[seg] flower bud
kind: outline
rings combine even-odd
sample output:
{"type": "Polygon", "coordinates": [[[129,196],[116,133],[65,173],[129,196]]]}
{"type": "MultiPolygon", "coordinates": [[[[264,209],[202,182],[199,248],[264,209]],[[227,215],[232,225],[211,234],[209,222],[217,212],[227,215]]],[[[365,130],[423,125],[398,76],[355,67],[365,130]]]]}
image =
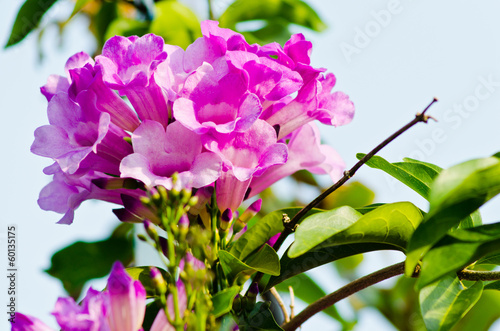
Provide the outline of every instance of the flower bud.
{"type": "Polygon", "coordinates": [[[262,204],[262,199],[258,199],[249,206],[242,214],[239,218],[240,221],[246,224],[251,219],[260,211],[262,204]]]}
{"type": "Polygon", "coordinates": [[[153,223],[148,220],[144,220],[143,224],[146,232],[149,236],[155,243],[157,243],[159,239],[158,238],[158,234],[153,223]]]}
{"type": "Polygon", "coordinates": [[[228,208],[222,213],[221,217],[220,228],[222,231],[226,231],[228,230],[233,219],[233,215],[232,210],[228,208]]]}
{"type": "Polygon", "coordinates": [[[162,295],[166,293],[167,289],[166,283],[160,271],[155,267],[151,267],[150,271],[150,275],[152,282],[153,285],[159,292],[162,295]]]}

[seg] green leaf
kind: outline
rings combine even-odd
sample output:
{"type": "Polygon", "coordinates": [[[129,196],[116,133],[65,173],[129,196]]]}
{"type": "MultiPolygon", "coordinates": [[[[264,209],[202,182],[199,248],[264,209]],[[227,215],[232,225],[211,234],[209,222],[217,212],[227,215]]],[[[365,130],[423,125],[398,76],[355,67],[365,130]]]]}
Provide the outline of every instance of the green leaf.
{"type": "Polygon", "coordinates": [[[406,267],[406,275],[411,274],[418,262],[429,249],[451,229],[461,222],[465,218],[494,196],[500,193],[500,160],[495,157],[471,160],[452,167],[443,171],[432,184],[431,191],[429,197],[430,209],[424,220],[416,230],[408,246],[408,251],[406,267]]]}
{"type": "MultiPolygon", "coordinates": [[[[156,286],[152,283],[152,279],[150,275],[151,270],[151,266],[142,266],[138,267],[134,267],[126,268],[127,273],[135,280],[139,280],[144,287],[146,291],[147,298],[155,297],[159,295],[156,290],[156,286]]],[[[157,268],[161,273],[164,279],[168,279],[168,275],[165,269],[157,268]]]]}
{"type": "Polygon", "coordinates": [[[106,31],[105,38],[106,40],[116,35],[118,35],[127,37],[135,35],[140,36],[147,34],[149,27],[150,22],[144,21],[140,21],[133,19],[123,17],[119,17],[112,21],[109,25],[106,31]]]}
{"type": "Polygon", "coordinates": [[[250,312],[244,312],[242,315],[238,316],[238,325],[240,330],[249,331],[267,331],[271,330],[282,331],[284,330],[278,325],[271,312],[269,308],[269,303],[265,302],[258,302],[253,308],[250,312]]]}
{"type": "MultiPolygon", "coordinates": [[[[305,303],[310,304],[325,296],[326,292],[318,285],[305,273],[301,273],[283,282],[276,286],[277,290],[284,293],[289,293],[289,285],[293,288],[294,295],[305,303]]],[[[332,305],[322,311],[329,316],[336,320],[342,324],[343,328],[347,329],[351,326],[351,322],[349,322],[342,318],[336,309],[334,305],[332,305]]]]}
{"type": "Polygon", "coordinates": [[[241,275],[250,275],[257,271],[265,274],[276,275],[280,275],[280,269],[279,258],[275,251],[269,245],[265,244],[262,248],[243,262],[229,252],[225,251],[219,251],[219,259],[224,273],[231,284],[241,275]]]}
{"type": "Polygon", "coordinates": [[[240,286],[232,286],[234,287],[227,288],[219,292],[212,297],[213,309],[211,313],[215,318],[219,317],[230,312],[232,308],[233,302],[235,297],[241,290],[240,286]]]}
{"type": "Polygon", "coordinates": [[[106,276],[110,271],[115,261],[120,261],[125,265],[129,264],[134,260],[133,243],[133,238],[127,234],[133,227],[126,223],[120,225],[112,236],[105,240],[94,242],[85,242],[79,241],[57,252],[52,256],[50,269],[44,270],[52,276],[59,279],[70,296],[77,300],[85,283],[89,280],[106,276]],[[120,231],[127,227],[129,231],[120,231]]]}
{"type": "Polygon", "coordinates": [[[497,308],[500,307],[500,292],[492,291],[484,291],[479,300],[474,306],[457,324],[453,329],[453,331],[471,331],[494,330],[490,329],[493,323],[500,318],[500,310],[497,308]]]}
{"type": "MultiPolygon", "coordinates": [[[[411,236],[414,230],[422,220],[422,215],[419,209],[409,202],[397,202],[399,203],[385,204],[364,215],[356,221],[351,223],[345,221],[341,223],[328,225],[329,228],[322,230],[329,235],[325,241],[326,235],[321,237],[321,239],[320,247],[336,246],[341,244],[356,243],[383,243],[393,245],[401,251],[405,251],[407,243],[411,236]],[[333,231],[336,226],[337,232],[333,231]]],[[[308,222],[319,225],[329,219],[321,220],[321,216],[326,213],[320,213],[312,216],[306,219],[296,231],[296,240],[292,245],[289,252],[289,256],[293,258],[305,252],[307,247],[312,247],[307,242],[313,242],[315,247],[320,240],[312,237],[315,233],[308,230],[308,222]],[[301,227],[306,229],[301,231],[301,227]]],[[[332,223],[337,222],[333,217],[332,223]]],[[[322,224],[323,228],[327,224],[322,224]]]]}
{"type": "Polygon", "coordinates": [[[186,6],[176,1],[161,1],[155,3],[156,14],[151,23],[150,32],[163,37],[166,44],[176,45],[185,48],[191,44],[196,38],[201,37],[200,24],[195,14],[186,6]]]}
{"type": "MultiPolygon", "coordinates": [[[[374,156],[366,163],[369,167],[381,170],[395,178],[412,189],[426,199],[428,199],[430,187],[433,180],[441,170],[440,168],[434,165],[427,163],[411,159],[405,159],[405,162],[401,162],[391,163],[379,156],[374,156]]],[[[366,154],[359,153],[355,156],[359,159],[362,159],[366,154]]]]}
{"type": "Polygon", "coordinates": [[[485,285],[484,288],[486,290],[495,290],[500,291],[500,281],[494,281],[485,285]]]}
{"type": "Polygon", "coordinates": [[[426,326],[429,331],[444,331],[449,330],[471,309],[481,296],[483,290],[483,286],[482,282],[477,282],[469,288],[465,288],[461,285],[460,280],[455,276],[451,275],[441,279],[437,282],[422,289],[419,296],[423,318],[426,326]]]}
{"type": "Polygon", "coordinates": [[[320,19],[318,15],[309,5],[302,1],[298,0],[255,0],[251,1],[243,0],[235,0],[218,19],[222,27],[234,28],[238,22],[257,20],[264,20],[268,22],[272,22],[280,19],[290,23],[299,25],[319,32],[324,30],[326,27],[325,23],[320,19]]]}
{"type": "Polygon", "coordinates": [[[9,47],[18,43],[22,40],[33,30],[37,28],[43,16],[48,10],[57,0],[26,0],[20,9],[18,13],[12,28],[11,33],[5,48],[9,47]]]}
{"type": "Polygon", "coordinates": [[[291,246],[288,255],[293,258],[302,255],[316,246],[324,242],[334,235],[346,229],[357,221],[362,215],[354,209],[348,206],[344,206],[333,210],[315,214],[304,219],[295,232],[295,240],[291,246]]]}
{"type": "MultiPolygon", "coordinates": [[[[433,164],[409,158],[403,158],[404,162],[390,163],[381,157],[379,156],[373,156],[366,164],[371,167],[381,170],[385,172],[409,187],[426,199],[429,200],[429,193],[431,184],[436,177],[443,169],[433,164]]],[[[476,211],[470,215],[468,215],[459,223],[458,228],[467,228],[481,225],[482,223],[481,217],[479,211],[476,211]]],[[[358,153],[356,158],[360,159],[367,154],[358,153]]]]}
{"type": "Polygon", "coordinates": [[[302,273],[306,271],[331,262],[347,257],[371,251],[386,250],[393,250],[397,249],[395,246],[387,244],[367,243],[362,243],[358,244],[349,244],[320,248],[315,248],[308,252],[296,258],[290,258],[287,250],[280,261],[280,265],[281,271],[279,276],[272,276],[266,286],[264,292],[286,280],[294,276],[302,273]]]}
{"type": "Polygon", "coordinates": [[[417,283],[420,288],[435,281],[444,275],[453,271],[457,271],[469,265],[473,262],[486,255],[500,252],[500,223],[496,223],[468,229],[460,229],[447,235],[441,240],[425,255],[423,259],[419,278],[417,283]]]}
{"type": "MultiPolygon", "coordinates": [[[[302,208],[297,207],[295,208],[287,208],[272,212],[262,218],[253,226],[246,231],[230,248],[229,252],[233,255],[241,260],[243,260],[266,243],[270,238],[284,230],[282,218],[285,213],[291,220],[302,208]]],[[[317,209],[312,209],[306,216],[322,211],[317,209]]]]}

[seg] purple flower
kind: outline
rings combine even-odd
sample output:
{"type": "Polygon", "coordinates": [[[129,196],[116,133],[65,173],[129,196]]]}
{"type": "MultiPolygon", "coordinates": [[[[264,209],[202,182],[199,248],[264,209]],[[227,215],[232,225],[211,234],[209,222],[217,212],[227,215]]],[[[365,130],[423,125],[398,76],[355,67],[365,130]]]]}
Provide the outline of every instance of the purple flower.
{"type": "Polygon", "coordinates": [[[145,191],[120,189],[112,190],[103,190],[94,185],[92,181],[97,178],[112,178],[104,173],[97,173],[90,171],[86,174],[82,176],[69,175],[62,172],[58,165],[54,164],[43,171],[49,175],[54,175],[53,180],[42,189],[39,195],[38,204],[44,210],[53,211],[64,215],[57,223],[64,224],[70,224],[73,222],[74,212],[80,205],[83,201],[91,199],[101,200],[117,204],[122,204],[121,194],[125,192],[129,195],[136,197],[145,196],[145,191]]]}
{"type": "Polygon", "coordinates": [[[13,323],[11,320],[11,331],[54,331],[50,328],[44,323],[40,320],[34,317],[16,312],[13,323]]]}
{"type": "MultiPolygon", "coordinates": [[[[141,331],[146,307],[146,291],[140,282],[131,278],[127,273],[120,262],[115,262],[108,280],[107,288],[103,293],[90,288],[80,306],[71,298],[58,298],[53,313],[60,327],[66,331],[141,331]]],[[[12,323],[12,331],[52,331],[44,323],[33,317],[16,313],[15,323],[12,323]]]]}
{"type": "Polygon", "coordinates": [[[262,111],[262,107],[258,97],[248,91],[248,85],[244,76],[237,72],[222,75],[206,63],[186,80],[184,89],[181,93],[182,97],[176,100],[173,106],[174,115],[176,119],[189,129],[199,134],[206,133],[212,128],[221,133],[229,133],[235,131],[245,131],[256,121],[262,111]]]}
{"type": "Polygon", "coordinates": [[[163,50],[164,44],[162,37],[149,34],[142,37],[132,36],[127,38],[119,36],[116,36],[108,40],[103,47],[102,55],[96,57],[96,63],[102,69],[103,75],[103,80],[110,88],[114,89],[127,96],[141,120],[154,120],[166,127],[169,119],[169,113],[167,105],[167,99],[161,88],[156,82],[154,77],[154,73],[158,65],[167,58],[167,53],[163,50]]]}
{"type": "Polygon", "coordinates": [[[72,100],[76,101],[78,94],[83,91],[90,91],[94,93],[96,98],[96,106],[99,111],[110,113],[111,118],[111,122],[128,131],[132,131],[140,124],[137,116],[129,106],[112,90],[106,86],[102,80],[102,73],[99,67],[94,67],[94,61],[85,53],[81,52],[74,55],[68,60],[65,67],[67,78],[54,75],[50,76],[47,84],[41,88],[41,92],[45,95],[48,101],[59,92],[67,93],[72,100]]]}
{"type": "Polygon", "coordinates": [[[67,77],[63,77],[58,75],[50,75],[48,79],[47,84],[40,88],[41,92],[47,99],[47,101],[50,101],[54,95],[55,95],[59,92],[68,92],[69,87],[72,82],[70,75],[70,70],[83,67],[87,64],[94,65],[94,61],[89,55],[84,52],[79,52],[69,58],[65,66],[65,70],[67,77]]]}
{"type": "Polygon", "coordinates": [[[228,209],[236,210],[244,199],[246,193],[252,177],[261,175],[270,167],[277,164],[284,164],[287,159],[287,149],[285,144],[277,143],[276,138],[276,133],[272,127],[264,121],[258,119],[246,132],[234,132],[230,134],[226,134],[214,133],[204,138],[206,148],[220,156],[223,162],[223,172],[216,183],[217,204],[221,211],[228,209]]]}
{"type": "Polygon", "coordinates": [[[134,281],[127,273],[119,261],[114,264],[107,285],[107,289],[104,293],[108,296],[108,311],[107,318],[111,331],[137,331],[141,328],[145,313],[146,303],[146,292],[141,283],[137,280],[134,281]]]}
{"type": "Polygon", "coordinates": [[[220,158],[215,154],[202,151],[201,137],[182,126],[178,121],[169,125],[165,131],[162,125],[154,121],[146,121],[132,134],[132,141],[134,148],[134,153],[124,158],[121,163],[120,168],[121,176],[133,178],[141,181],[148,187],[153,187],[157,185],[162,185],[168,189],[173,187],[171,176],[176,172],[179,174],[177,184],[181,188],[202,187],[212,183],[219,177],[221,164],[220,158]]]}
{"type": "Polygon", "coordinates": [[[50,100],[48,107],[49,125],[39,127],[35,132],[35,140],[31,147],[31,151],[35,154],[51,158],[57,162],[63,171],[69,174],[74,174],[79,170],[92,169],[114,174],[119,174],[118,167],[121,159],[132,152],[132,148],[123,138],[128,136],[123,130],[110,122],[110,114],[97,110],[95,95],[89,92],[81,92],[77,98],[78,103],[72,100],[64,93],[59,93],[50,100]]]}
{"type": "Polygon", "coordinates": [[[293,132],[283,139],[283,141],[288,141],[287,145],[288,149],[288,160],[285,164],[272,166],[264,173],[258,177],[254,177],[250,185],[250,192],[249,197],[256,195],[277,181],[290,175],[299,170],[305,169],[314,174],[328,174],[334,182],[340,178],[345,167],[345,164],[337,152],[330,146],[321,144],[321,139],[319,130],[314,123],[308,123],[293,132]]]}
{"type": "Polygon", "coordinates": [[[52,313],[63,330],[68,331],[98,331],[109,330],[105,317],[106,311],[104,299],[102,293],[91,288],[90,288],[87,293],[80,306],[75,302],[73,298],[64,298],[60,297],[57,301],[53,312],[52,313]]]}

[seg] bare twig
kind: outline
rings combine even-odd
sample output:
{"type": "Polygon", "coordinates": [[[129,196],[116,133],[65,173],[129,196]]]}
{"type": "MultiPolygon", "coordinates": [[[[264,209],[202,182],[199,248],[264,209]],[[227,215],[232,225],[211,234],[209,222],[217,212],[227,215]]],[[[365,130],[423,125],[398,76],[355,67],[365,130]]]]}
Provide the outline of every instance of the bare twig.
{"type": "MultiPolygon", "coordinates": [[[[358,169],[368,161],[383,148],[403,133],[418,123],[421,122],[427,123],[429,119],[435,120],[434,118],[426,114],[427,110],[439,99],[434,98],[422,112],[416,114],[414,119],[390,136],[368,153],[349,170],[344,172],[344,174],[342,178],[298,212],[284,227],[285,228],[273,246],[274,251],[278,251],[288,236],[293,232],[300,221],[310,210],[316,206],[329,195],[340,187],[351,178],[352,178],[358,169]]],[[[253,280],[254,283],[259,283],[263,276],[259,271],[255,276],[253,280]]]]}
{"type": "Polygon", "coordinates": [[[290,321],[290,318],[286,309],[286,307],[282,299],[276,289],[274,287],[270,289],[271,294],[273,295],[281,309],[284,317],[284,322],[287,323],[290,321]]]}
{"type": "Polygon", "coordinates": [[[294,300],[294,291],[292,286],[289,286],[290,298],[290,317],[293,318],[295,317],[294,309],[295,307],[294,300]]]}
{"type": "Polygon", "coordinates": [[[288,331],[296,330],[299,327],[312,316],[341,300],[359,291],[384,280],[404,273],[404,261],[385,268],[360,278],[350,283],[336,291],[318,300],[307,307],[300,313],[291,319],[289,323],[282,325],[283,330],[288,331]]]}

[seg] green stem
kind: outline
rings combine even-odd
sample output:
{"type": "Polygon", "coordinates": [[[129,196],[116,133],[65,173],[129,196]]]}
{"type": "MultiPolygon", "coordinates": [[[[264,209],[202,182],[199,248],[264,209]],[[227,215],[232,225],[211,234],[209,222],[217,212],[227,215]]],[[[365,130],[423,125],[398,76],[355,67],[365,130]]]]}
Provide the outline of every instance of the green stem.
{"type": "Polygon", "coordinates": [[[207,0],[208,4],[208,12],[209,18],[210,20],[214,20],[214,15],[212,9],[212,2],[211,0],[207,0]]]}

